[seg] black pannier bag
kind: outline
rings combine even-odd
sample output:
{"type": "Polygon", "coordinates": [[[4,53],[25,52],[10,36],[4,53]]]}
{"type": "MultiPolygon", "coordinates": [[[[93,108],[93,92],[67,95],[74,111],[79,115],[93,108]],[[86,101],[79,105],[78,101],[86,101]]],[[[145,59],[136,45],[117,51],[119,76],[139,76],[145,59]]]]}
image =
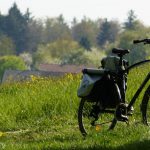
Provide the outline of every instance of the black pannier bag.
{"type": "Polygon", "coordinates": [[[104,109],[106,107],[108,108],[112,108],[116,107],[116,106],[119,102],[118,90],[113,80],[110,79],[109,75],[107,75],[103,72],[106,70],[94,69],[87,69],[86,74],[84,71],[83,76],[77,95],[79,97],[87,99],[87,101],[92,102],[100,101],[100,102],[104,109]]]}
{"type": "Polygon", "coordinates": [[[96,82],[91,92],[88,96],[89,97],[86,97],[89,102],[92,101],[92,102],[95,101],[99,101],[103,108],[115,108],[119,103],[120,102],[118,92],[117,86],[115,82],[111,79],[110,80],[109,75],[104,75],[100,80],[96,82]]]}

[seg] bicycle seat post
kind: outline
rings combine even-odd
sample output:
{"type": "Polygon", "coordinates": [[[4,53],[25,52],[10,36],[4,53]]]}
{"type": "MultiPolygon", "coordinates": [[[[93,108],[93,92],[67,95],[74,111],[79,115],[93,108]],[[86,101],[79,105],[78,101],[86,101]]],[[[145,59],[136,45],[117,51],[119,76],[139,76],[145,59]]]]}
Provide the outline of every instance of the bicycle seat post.
{"type": "Polygon", "coordinates": [[[112,49],[112,53],[117,54],[120,59],[119,61],[118,74],[119,80],[118,81],[118,85],[120,90],[121,96],[121,103],[125,103],[125,96],[126,86],[126,82],[125,79],[126,81],[125,77],[126,79],[125,75],[126,76],[124,72],[125,69],[123,61],[123,56],[129,53],[129,50],[128,49],[114,48],[112,49]]]}
{"type": "Polygon", "coordinates": [[[124,70],[123,63],[123,55],[122,54],[118,54],[118,55],[120,58],[119,62],[120,70],[124,70]]]}
{"type": "Polygon", "coordinates": [[[120,70],[118,71],[124,70],[123,57],[125,55],[129,53],[131,51],[127,49],[115,48],[113,48],[112,51],[112,53],[117,54],[120,59],[119,62],[120,70]]]}

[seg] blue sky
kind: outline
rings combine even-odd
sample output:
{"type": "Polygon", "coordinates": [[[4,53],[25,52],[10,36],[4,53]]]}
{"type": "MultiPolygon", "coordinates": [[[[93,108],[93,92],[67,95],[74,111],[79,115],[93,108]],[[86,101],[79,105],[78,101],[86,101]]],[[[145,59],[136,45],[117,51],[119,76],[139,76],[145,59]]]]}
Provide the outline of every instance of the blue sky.
{"type": "Polygon", "coordinates": [[[68,22],[71,22],[72,18],[75,17],[79,20],[85,16],[86,16],[92,19],[97,19],[98,17],[102,18],[115,19],[120,21],[121,22],[125,21],[127,17],[127,12],[132,9],[140,20],[144,22],[145,24],[150,26],[150,0],[0,0],[0,10],[2,14],[6,14],[14,2],[15,1],[22,12],[25,12],[26,9],[29,8],[35,18],[39,18],[54,17],[58,16],[59,14],[63,14],[65,18],[68,22]]]}

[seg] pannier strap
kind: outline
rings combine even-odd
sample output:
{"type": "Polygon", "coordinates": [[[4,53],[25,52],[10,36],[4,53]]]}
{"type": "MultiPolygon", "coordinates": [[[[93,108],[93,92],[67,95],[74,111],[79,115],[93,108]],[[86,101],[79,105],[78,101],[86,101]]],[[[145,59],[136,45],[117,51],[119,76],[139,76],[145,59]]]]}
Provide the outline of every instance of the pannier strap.
{"type": "Polygon", "coordinates": [[[89,74],[98,75],[102,75],[106,72],[105,71],[104,69],[97,69],[87,68],[82,70],[83,74],[86,74],[84,73],[89,74]]]}

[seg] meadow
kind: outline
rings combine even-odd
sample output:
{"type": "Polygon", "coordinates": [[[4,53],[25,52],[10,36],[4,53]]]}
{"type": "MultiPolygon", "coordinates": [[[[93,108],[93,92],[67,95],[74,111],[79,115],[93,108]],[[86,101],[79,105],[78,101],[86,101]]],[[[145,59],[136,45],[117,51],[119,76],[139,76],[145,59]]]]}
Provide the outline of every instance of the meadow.
{"type": "MultiPolygon", "coordinates": [[[[98,150],[98,149],[105,150],[139,150],[143,149],[147,150],[150,149],[150,129],[146,126],[141,123],[136,123],[132,120],[135,120],[134,115],[130,118],[131,122],[129,126],[123,123],[118,123],[113,131],[105,131],[83,138],[78,128],[77,115],[78,107],[80,100],[77,96],[77,89],[80,83],[81,75],[75,75],[67,74],[64,77],[46,78],[31,76],[29,81],[20,82],[16,83],[5,83],[0,86],[0,150],[44,150],[59,149],[98,150]]],[[[129,72],[127,95],[127,100],[130,100],[149,71],[150,65],[148,64],[141,67],[136,68],[129,72]]],[[[139,105],[141,101],[144,91],[140,95],[136,104],[134,107],[140,118],[139,105]]]]}

